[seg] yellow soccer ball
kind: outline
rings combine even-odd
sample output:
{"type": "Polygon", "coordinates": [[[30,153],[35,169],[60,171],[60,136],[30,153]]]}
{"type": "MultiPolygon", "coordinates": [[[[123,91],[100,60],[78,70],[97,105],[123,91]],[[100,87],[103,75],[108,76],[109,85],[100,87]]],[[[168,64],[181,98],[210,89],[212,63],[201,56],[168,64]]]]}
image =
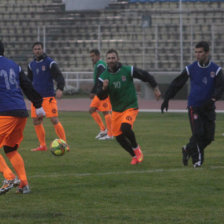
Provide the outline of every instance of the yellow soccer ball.
{"type": "Polygon", "coordinates": [[[53,140],[50,146],[50,150],[53,155],[56,156],[60,156],[64,155],[67,150],[68,150],[68,146],[66,142],[64,140],[60,139],[57,139],[53,140]]]}

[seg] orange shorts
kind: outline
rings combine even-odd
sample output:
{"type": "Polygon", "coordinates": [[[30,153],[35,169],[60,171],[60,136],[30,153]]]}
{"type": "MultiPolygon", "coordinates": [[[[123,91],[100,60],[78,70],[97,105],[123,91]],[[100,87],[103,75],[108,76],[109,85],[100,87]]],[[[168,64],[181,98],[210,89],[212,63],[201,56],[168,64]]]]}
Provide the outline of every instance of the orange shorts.
{"type": "MultiPolygon", "coordinates": [[[[42,99],[44,100],[43,101],[42,106],[46,114],[46,117],[58,117],[58,113],[57,102],[55,98],[56,97],[46,97],[42,99]]],[[[31,116],[32,118],[36,118],[37,117],[36,113],[36,109],[33,105],[32,103],[31,106],[31,116]]]]}
{"type": "Polygon", "coordinates": [[[122,112],[118,112],[112,111],[112,134],[113,136],[117,136],[121,134],[122,134],[121,130],[120,130],[122,122],[123,123],[127,123],[131,125],[133,128],[133,125],[136,119],[138,113],[138,109],[131,108],[122,112]]]}
{"type": "Polygon", "coordinates": [[[111,111],[111,104],[108,96],[105,100],[101,100],[98,98],[99,97],[95,95],[91,102],[90,107],[98,108],[96,109],[103,112],[104,111],[111,111]]]}
{"type": "Polygon", "coordinates": [[[4,146],[4,145],[8,146],[13,147],[16,145],[20,146],[19,145],[23,139],[23,132],[26,124],[27,118],[14,117],[10,116],[0,116],[0,147],[4,146]]]}

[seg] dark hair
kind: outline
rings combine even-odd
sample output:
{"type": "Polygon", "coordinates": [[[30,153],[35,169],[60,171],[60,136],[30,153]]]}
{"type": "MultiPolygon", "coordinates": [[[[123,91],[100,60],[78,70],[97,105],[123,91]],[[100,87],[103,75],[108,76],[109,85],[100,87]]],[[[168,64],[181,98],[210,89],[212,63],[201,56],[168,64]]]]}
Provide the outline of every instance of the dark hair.
{"type": "Polygon", "coordinates": [[[119,57],[118,52],[114,49],[109,49],[106,54],[107,55],[111,53],[115,53],[117,56],[118,59],[119,57]]]}
{"type": "Polygon", "coordinates": [[[4,53],[4,45],[2,41],[0,39],[0,55],[2,55],[3,57],[4,53]]]}
{"type": "Polygon", "coordinates": [[[41,45],[42,49],[43,47],[43,43],[39,41],[35,42],[32,46],[32,50],[36,45],[41,45]]]}
{"type": "Polygon", "coordinates": [[[204,51],[207,52],[209,51],[209,46],[208,42],[204,41],[201,41],[197,43],[195,47],[196,48],[203,48],[204,51]]]}
{"type": "Polygon", "coordinates": [[[93,49],[89,52],[92,53],[96,54],[94,55],[100,56],[100,51],[97,49],[93,49]]]}

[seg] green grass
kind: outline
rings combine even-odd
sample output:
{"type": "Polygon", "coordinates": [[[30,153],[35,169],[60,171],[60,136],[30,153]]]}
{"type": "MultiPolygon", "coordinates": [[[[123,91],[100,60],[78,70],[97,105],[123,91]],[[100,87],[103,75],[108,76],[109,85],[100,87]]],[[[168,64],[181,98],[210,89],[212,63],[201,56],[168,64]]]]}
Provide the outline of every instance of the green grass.
{"type": "MultiPolygon", "coordinates": [[[[24,158],[28,177],[32,192],[27,195],[21,195],[15,194],[15,189],[0,197],[0,223],[43,224],[126,224],[219,224],[224,222],[224,186],[223,163],[224,159],[223,146],[224,139],[221,135],[224,130],[224,115],[218,114],[217,118],[216,139],[205,151],[205,163],[202,168],[193,169],[191,164],[187,167],[182,167],[180,147],[188,141],[190,134],[187,114],[181,114],[167,113],[163,115],[159,113],[139,113],[134,128],[137,139],[144,153],[144,160],[142,164],[135,166],[130,165],[130,156],[114,141],[102,141],[95,140],[95,136],[98,132],[97,126],[88,113],[74,112],[60,112],[60,119],[66,131],[68,142],[72,151],[61,157],[55,157],[49,152],[33,152],[29,150],[39,144],[30,118],[24,131],[24,139],[19,150],[24,158]]],[[[45,119],[46,136],[48,145],[56,136],[52,125],[49,120],[45,119]]]]}

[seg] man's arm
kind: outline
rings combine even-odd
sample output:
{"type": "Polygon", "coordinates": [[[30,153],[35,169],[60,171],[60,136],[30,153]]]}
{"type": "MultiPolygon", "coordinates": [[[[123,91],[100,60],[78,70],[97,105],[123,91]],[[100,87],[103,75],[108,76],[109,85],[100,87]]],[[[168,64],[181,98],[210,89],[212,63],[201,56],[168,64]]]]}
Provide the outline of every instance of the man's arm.
{"type": "Polygon", "coordinates": [[[33,104],[35,108],[40,108],[42,104],[42,98],[39,93],[37,93],[35,89],[34,89],[30,80],[29,79],[21,69],[21,72],[19,73],[20,81],[20,86],[26,96],[33,104]]]}
{"type": "Polygon", "coordinates": [[[97,92],[96,92],[98,97],[102,100],[106,99],[108,96],[108,90],[107,88],[108,84],[108,80],[104,80],[100,78],[99,79],[97,86],[97,92]]]}
{"type": "Polygon", "coordinates": [[[98,80],[100,76],[105,70],[106,69],[105,66],[104,67],[101,63],[97,68],[96,75],[96,80],[93,87],[91,91],[92,94],[96,94],[97,92],[97,87],[99,80],[98,80]]]}
{"type": "Polygon", "coordinates": [[[27,76],[32,83],[33,80],[33,75],[32,71],[28,65],[27,70],[27,76]]]}
{"type": "Polygon", "coordinates": [[[155,88],[157,85],[157,83],[152,75],[146,71],[135,67],[133,67],[133,78],[136,78],[141,80],[145,82],[148,82],[152,88],[155,88]]]}
{"type": "Polygon", "coordinates": [[[159,88],[155,79],[151,74],[144,70],[134,67],[133,68],[133,77],[136,78],[137,78],[145,82],[148,82],[151,87],[153,88],[154,94],[157,100],[159,100],[160,96],[161,96],[161,92],[160,92],[159,88]]]}
{"type": "Polygon", "coordinates": [[[58,66],[56,63],[53,63],[50,68],[50,71],[53,79],[56,81],[57,85],[57,89],[60,89],[62,91],[64,90],[65,82],[63,75],[58,66]]]}
{"type": "Polygon", "coordinates": [[[212,99],[216,100],[215,101],[220,99],[222,97],[224,90],[224,75],[222,70],[220,70],[216,76],[215,79],[215,88],[214,95],[213,93],[212,99]]]}
{"type": "Polygon", "coordinates": [[[168,103],[170,99],[174,97],[177,93],[184,85],[187,82],[188,78],[189,77],[186,69],[184,69],[181,74],[174,79],[169,86],[164,95],[164,100],[161,106],[161,112],[163,113],[165,108],[166,112],[168,109],[168,103]]]}

